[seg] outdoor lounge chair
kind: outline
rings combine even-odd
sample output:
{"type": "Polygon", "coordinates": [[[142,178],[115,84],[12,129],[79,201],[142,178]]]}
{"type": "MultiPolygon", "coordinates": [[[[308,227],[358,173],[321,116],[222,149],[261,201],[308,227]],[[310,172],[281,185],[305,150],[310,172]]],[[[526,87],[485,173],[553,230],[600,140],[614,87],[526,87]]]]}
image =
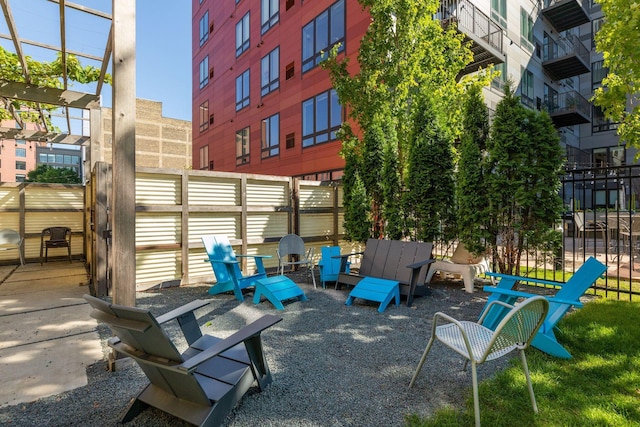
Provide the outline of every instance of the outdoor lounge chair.
{"type": "MultiPolygon", "coordinates": [[[[318,263],[318,268],[320,275],[320,279],[323,288],[326,288],[326,282],[336,282],[339,276],[341,265],[341,250],[339,246],[323,246],[321,249],[321,258],[318,263]]],[[[345,273],[350,273],[350,262],[347,261],[345,267],[345,273]]]]}
{"type": "Polygon", "coordinates": [[[227,338],[222,339],[202,334],[193,311],[210,303],[202,300],[194,301],[157,318],[147,310],[113,304],[85,294],[84,298],[94,308],[90,316],[107,324],[116,336],[107,342],[114,350],[136,361],[150,382],[130,404],[121,420],[122,424],[130,421],[149,405],[196,425],[203,426],[218,426],[255,382],[261,391],[273,380],[263,353],[261,332],[283,319],[272,315],[266,315],[244,327],[227,338]],[[160,325],[176,319],[189,346],[182,355],[160,325]]]}
{"type": "Polygon", "coordinates": [[[474,257],[467,249],[461,241],[457,246],[450,260],[436,260],[429,269],[425,282],[429,284],[435,272],[444,272],[458,274],[462,277],[466,293],[473,293],[474,289],[474,280],[477,275],[489,271],[489,262],[484,256],[474,257]]]}
{"type": "Polygon", "coordinates": [[[495,329],[505,315],[506,310],[499,306],[492,306],[491,302],[498,300],[512,305],[520,298],[532,298],[536,294],[515,290],[514,289],[518,282],[528,282],[547,285],[562,286],[554,296],[547,297],[549,304],[549,311],[542,326],[533,340],[531,345],[548,354],[561,358],[571,358],[571,354],[557,341],[554,331],[558,323],[572,307],[583,307],[580,298],[606,270],[606,266],[591,256],[574,274],[567,282],[563,284],[558,282],[539,279],[491,273],[485,274],[501,279],[496,286],[485,286],[484,291],[491,293],[481,315],[485,319],[484,324],[491,329],[495,329]]]}
{"type": "Polygon", "coordinates": [[[266,278],[266,272],[263,263],[263,258],[271,258],[271,255],[236,255],[227,237],[222,235],[206,235],[201,237],[204,246],[208,256],[207,262],[210,262],[217,282],[209,289],[208,293],[214,295],[226,292],[233,292],[237,300],[244,301],[242,290],[249,287],[255,286],[257,279],[266,278]],[[250,275],[244,275],[241,270],[239,264],[238,257],[249,257],[254,258],[256,266],[257,273],[250,275]]]}
{"type": "Polygon", "coordinates": [[[475,422],[476,426],[480,427],[480,416],[477,374],[477,365],[499,358],[515,350],[519,350],[522,364],[526,379],[531,402],[534,412],[538,412],[537,406],[526,360],[525,352],[534,336],[541,326],[548,311],[548,302],[543,296],[536,296],[525,300],[516,306],[512,306],[497,300],[493,301],[490,307],[495,306],[508,310],[504,317],[493,331],[482,324],[486,315],[486,311],[481,317],[478,323],[467,321],[459,321],[441,312],[437,312],[434,316],[432,324],[432,334],[408,387],[413,386],[431,348],[436,339],[465,358],[464,370],[471,361],[475,422]],[[440,319],[450,322],[442,325],[437,325],[440,319]]]}

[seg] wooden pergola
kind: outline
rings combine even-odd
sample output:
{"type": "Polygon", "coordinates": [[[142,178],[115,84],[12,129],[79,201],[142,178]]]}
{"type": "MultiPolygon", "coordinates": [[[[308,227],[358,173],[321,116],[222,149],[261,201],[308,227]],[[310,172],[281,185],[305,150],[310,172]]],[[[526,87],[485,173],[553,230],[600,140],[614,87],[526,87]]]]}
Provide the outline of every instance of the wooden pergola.
{"type": "Polygon", "coordinates": [[[31,0],[45,9],[51,2],[58,5],[60,44],[52,44],[50,40],[31,40],[20,38],[21,28],[14,18],[11,5],[25,0],[0,0],[0,5],[9,34],[0,34],[1,39],[10,40],[21,65],[24,82],[0,81],[0,97],[65,107],[67,124],[70,129],[69,108],[88,110],[90,114],[90,138],[52,132],[44,119],[42,110],[38,109],[42,119],[38,130],[27,130],[15,111],[11,111],[18,124],[17,128],[0,127],[0,138],[34,140],[87,146],[86,155],[89,172],[97,160],[102,137],[100,98],[110,60],[112,71],[112,146],[113,154],[112,203],[111,210],[113,273],[112,278],[114,303],[135,306],[135,184],[136,48],[135,32],[136,28],[136,0],[112,0],[110,13],[88,7],[83,0],[72,2],[64,0],[31,0]],[[71,13],[85,17],[98,17],[109,21],[109,29],[102,57],[68,49],[68,35],[67,16],[71,13]],[[63,66],[62,89],[32,85],[24,51],[26,46],[33,46],[61,53],[63,66]],[[65,64],[69,54],[101,62],[100,75],[94,94],[70,90],[65,64]]]}

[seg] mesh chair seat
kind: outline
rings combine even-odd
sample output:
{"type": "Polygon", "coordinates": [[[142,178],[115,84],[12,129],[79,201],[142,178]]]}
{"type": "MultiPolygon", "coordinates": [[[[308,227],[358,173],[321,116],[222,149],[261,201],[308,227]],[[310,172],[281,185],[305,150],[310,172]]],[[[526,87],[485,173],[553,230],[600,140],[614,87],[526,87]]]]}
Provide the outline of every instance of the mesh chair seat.
{"type": "Polygon", "coordinates": [[[502,346],[494,344],[494,348],[488,354],[487,350],[491,342],[494,332],[490,329],[476,323],[468,321],[460,321],[463,327],[471,347],[472,355],[469,355],[462,332],[458,326],[452,323],[436,327],[436,336],[441,342],[467,359],[474,357],[478,363],[479,361],[478,357],[487,354],[486,361],[499,358],[518,348],[518,344],[505,340],[502,346]]]}

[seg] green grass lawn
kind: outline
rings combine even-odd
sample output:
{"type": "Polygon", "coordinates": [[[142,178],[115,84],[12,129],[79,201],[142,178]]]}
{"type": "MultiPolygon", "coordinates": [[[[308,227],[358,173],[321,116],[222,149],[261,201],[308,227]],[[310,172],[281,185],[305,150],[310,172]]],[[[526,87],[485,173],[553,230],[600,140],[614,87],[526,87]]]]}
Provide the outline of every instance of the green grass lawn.
{"type": "MultiPolygon", "coordinates": [[[[574,357],[569,360],[554,358],[533,348],[526,351],[539,410],[539,414],[533,414],[519,357],[511,361],[510,367],[492,378],[481,383],[479,388],[481,420],[485,426],[640,426],[640,303],[601,299],[585,304],[585,307],[566,316],[559,324],[560,331],[555,335],[574,357]]],[[[474,424],[473,401],[471,394],[471,378],[469,374],[469,393],[464,411],[445,409],[439,411],[427,420],[414,415],[407,416],[406,425],[410,427],[441,426],[465,426],[474,424]]]]}

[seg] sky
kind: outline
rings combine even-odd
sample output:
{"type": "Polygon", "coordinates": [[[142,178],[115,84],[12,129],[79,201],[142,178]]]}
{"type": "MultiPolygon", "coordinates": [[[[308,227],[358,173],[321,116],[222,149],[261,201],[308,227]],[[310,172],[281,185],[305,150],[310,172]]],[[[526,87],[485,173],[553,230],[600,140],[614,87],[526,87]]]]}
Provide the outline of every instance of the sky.
{"type": "MultiPolygon", "coordinates": [[[[162,102],[163,116],[191,121],[191,0],[136,0],[136,97],[162,102]]],[[[8,0],[21,39],[32,40],[59,47],[60,43],[58,3],[42,0],[8,0]]],[[[68,9],[66,18],[67,24],[67,49],[103,57],[110,21],[68,9]]],[[[55,57],[55,51],[24,45],[25,54],[41,61],[52,61],[55,57]]],[[[76,3],[111,14],[111,0],[75,0],[76,3]]],[[[102,106],[111,107],[111,86],[105,86],[102,91],[102,106]]],[[[0,45],[15,53],[12,41],[0,39],[0,45]]],[[[10,34],[4,20],[0,19],[0,34],[10,34]]],[[[99,62],[80,58],[82,65],[100,66],[99,62]]],[[[76,85],[70,89],[89,92],[93,90],[76,85]]]]}

